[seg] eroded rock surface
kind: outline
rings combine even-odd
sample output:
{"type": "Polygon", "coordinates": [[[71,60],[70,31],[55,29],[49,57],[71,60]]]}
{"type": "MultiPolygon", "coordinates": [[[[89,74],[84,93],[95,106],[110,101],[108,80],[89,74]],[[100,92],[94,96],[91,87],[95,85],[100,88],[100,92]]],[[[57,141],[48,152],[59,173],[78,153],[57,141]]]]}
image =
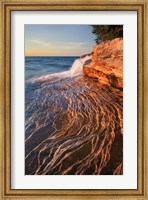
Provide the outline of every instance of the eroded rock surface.
{"type": "Polygon", "coordinates": [[[122,88],[123,86],[123,39],[121,38],[116,38],[116,39],[100,43],[101,44],[96,45],[94,49],[92,54],[92,58],[91,62],[87,62],[83,67],[83,73],[88,76],[94,78],[98,78],[101,83],[111,86],[119,88],[122,88]]]}

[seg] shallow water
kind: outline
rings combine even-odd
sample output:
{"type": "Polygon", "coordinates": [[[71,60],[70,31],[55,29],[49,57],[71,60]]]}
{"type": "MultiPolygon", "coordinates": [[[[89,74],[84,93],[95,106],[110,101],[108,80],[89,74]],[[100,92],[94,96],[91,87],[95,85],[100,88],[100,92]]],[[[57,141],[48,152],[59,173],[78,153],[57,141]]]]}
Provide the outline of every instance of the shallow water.
{"type": "Polygon", "coordinates": [[[123,174],[123,154],[122,150],[123,146],[123,134],[122,130],[123,124],[122,108],[123,100],[123,94],[122,90],[117,89],[100,84],[97,80],[83,76],[82,74],[72,77],[65,77],[61,79],[60,76],[55,76],[50,79],[40,79],[34,82],[31,81],[26,83],[26,90],[27,96],[26,100],[25,117],[26,121],[25,126],[25,174],[50,175],[104,175],[123,174]]]}

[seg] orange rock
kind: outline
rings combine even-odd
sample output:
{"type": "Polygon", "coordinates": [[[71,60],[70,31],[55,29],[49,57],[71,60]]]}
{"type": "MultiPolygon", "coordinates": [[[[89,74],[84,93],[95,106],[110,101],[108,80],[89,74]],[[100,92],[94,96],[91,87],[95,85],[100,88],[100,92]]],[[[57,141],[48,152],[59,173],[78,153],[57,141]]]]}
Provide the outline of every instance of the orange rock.
{"type": "Polygon", "coordinates": [[[93,51],[92,55],[92,59],[90,63],[88,64],[84,64],[83,68],[83,72],[84,74],[93,78],[98,78],[101,83],[109,85],[115,87],[122,88],[123,86],[123,39],[121,38],[116,38],[116,39],[100,43],[101,44],[96,45],[93,51]]]}

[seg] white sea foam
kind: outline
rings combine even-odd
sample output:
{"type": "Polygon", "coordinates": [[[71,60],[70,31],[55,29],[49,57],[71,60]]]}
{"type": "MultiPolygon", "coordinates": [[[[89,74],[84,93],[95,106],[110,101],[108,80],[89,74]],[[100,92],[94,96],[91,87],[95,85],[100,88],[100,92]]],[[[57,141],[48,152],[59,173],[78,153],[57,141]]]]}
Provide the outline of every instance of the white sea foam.
{"type": "Polygon", "coordinates": [[[71,76],[77,75],[82,73],[83,66],[86,61],[92,58],[90,57],[92,56],[87,56],[89,55],[86,56],[83,58],[76,59],[71,67],[69,71],[70,71],[71,76]]]}
{"type": "Polygon", "coordinates": [[[91,56],[87,56],[89,55],[85,56],[84,58],[79,58],[74,61],[70,69],[70,70],[62,72],[52,74],[48,74],[43,76],[33,78],[32,80],[33,82],[44,81],[54,81],[55,77],[57,79],[55,80],[63,79],[63,78],[75,76],[82,73],[83,66],[86,61],[91,59],[91,56]]]}

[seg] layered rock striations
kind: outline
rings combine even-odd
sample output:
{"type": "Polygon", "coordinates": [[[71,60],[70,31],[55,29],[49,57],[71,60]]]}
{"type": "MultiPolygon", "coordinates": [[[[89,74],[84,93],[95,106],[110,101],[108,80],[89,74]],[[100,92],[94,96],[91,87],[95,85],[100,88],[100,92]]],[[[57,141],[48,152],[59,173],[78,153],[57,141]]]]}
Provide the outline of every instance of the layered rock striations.
{"type": "Polygon", "coordinates": [[[121,38],[116,38],[116,39],[108,41],[103,42],[95,46],[94,51],[93,49],[92,57],[91,61],[85,63],[83,67],[83,73],[88,76],[94,78],[98,78],[100,83],[101,83],[118,88],[122,88],[123,86],[123,39],[121,38]]]}

